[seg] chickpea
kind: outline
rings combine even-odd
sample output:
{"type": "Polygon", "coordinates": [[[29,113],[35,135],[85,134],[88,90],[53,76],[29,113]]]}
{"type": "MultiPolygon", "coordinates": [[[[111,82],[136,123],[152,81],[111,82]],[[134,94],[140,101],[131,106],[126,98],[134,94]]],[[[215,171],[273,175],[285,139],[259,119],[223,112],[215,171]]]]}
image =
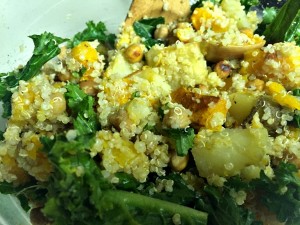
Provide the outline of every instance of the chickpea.
{"type": "Polygon", "coordinates": [[[80,85],[80,87],[83,91],[85,93],[89,95],[94,96],[97,94],[97,91],[95,87],[96,83],[92,80],[84,80],[86,81],[81,81],[79,85],[80,85]]]}
{"type": "Polygon", "coordinates": [[[59,73],[57,76],[59,80],[63,82],[68,81],[71,79],[71,73],[68,71],[64,72],[66,73],[59,73]]]}
{"type": "Polygon", "coordinates": [[[58,93],[53,93],[51,96],[51,104],[53,107],[53,114],[55,115],[59,115],[63,113],[66,109],[66,101],[64,96],[63,93],[57,92],[58,93]]]}
{"type": "Polygon", "coordinates": [[[110,115],[109,117],[109,121],[114,127],[115,128],[119,131],[121,130],[121,124],[122,122],[124,127],[125,125],[125,129],[131,130],[130,129],[132,128],[130,128],[133,124],[133,123],[130,119],[127,112],[123,107],[116,112],[110,115]]]}
{"type": "Polygon", "coordinates": [[[214,70],[221,79],[225,79],[226,78],[230,75],[231,71],[231,67],[228,62],[224,61],[221,61],[219,62],[215,65],[214,70]]]}
{"type": "Polygon", "coordinates": [[[140,44],[133,44],[128,47],[127,48],[125,51],[125,57],[127,61],[131,63],[135,63],[141,61],[143,57],[143,50],[140,44]]]}
{"type": "Polygon", "coordinates": [[[167,25],[158,25],[154,33],[154,38],[157,39],[163,40],[167,38],[169,33],[169,30],[167,25]]]}
{"type": "Polygon", "coordinates": [[[189,160],[189,156],[188,155],[184,156],[178,156],[176,152],[174,150],[171,155],[170,162],[171,167],[174,171],[179,172],[186,168],[187,165],[189,160]]]}
{"type": "Polygon", "coordinates": [[[262,91],[264,89],[265,83],[263,80],[258,79],[254,79],[254,80],[248,82],[246,85],[248,88],[254,88],[259,91],[262,91]]]}

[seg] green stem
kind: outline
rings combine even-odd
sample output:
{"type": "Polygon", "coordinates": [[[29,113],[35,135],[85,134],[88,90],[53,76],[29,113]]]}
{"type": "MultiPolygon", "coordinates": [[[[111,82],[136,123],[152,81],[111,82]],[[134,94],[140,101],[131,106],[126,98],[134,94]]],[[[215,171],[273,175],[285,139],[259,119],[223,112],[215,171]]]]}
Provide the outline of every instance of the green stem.
{"type": "MultiPolygon", "coordinates": [[[[113,210],[117,207],[127,211],[126,215],[132,218],[125,221],[130,222],[130,224],[147,224],[150,222],[145,220],[150,217],[157,220],[157,217],[161,217],[161,224],[173,224],[172,217],[176,214],[180,215],[181,224],[198,225],[207,225],[207,213],[202,212],[189,207],[183,206],[170,202],[142,195],[124,191],[116,190],[108,190],[103,193],[102,203],[106,203],[106,209],[108,210],[113,210]],[[138,220],[140,219],[135,216],[142,216],[142,220],[138,220]],[[113,203],[111,204],[107,204],[108,203],[113,203]]],[[[155,224],[152,219],[151,224],[155,224]]],[[[105,213],[104,217],[107,215],[105,213]]]]}
{"type": "Polygon", "coordinates": [[[279,11],[276,17],[273,21],[267,28],[264,34],[268,43],[271,43],[282,42],[285,40],[285,36],[297,15],[300,8],[300,1],[298,0],[288,0],[282,7],[279,11]]]}

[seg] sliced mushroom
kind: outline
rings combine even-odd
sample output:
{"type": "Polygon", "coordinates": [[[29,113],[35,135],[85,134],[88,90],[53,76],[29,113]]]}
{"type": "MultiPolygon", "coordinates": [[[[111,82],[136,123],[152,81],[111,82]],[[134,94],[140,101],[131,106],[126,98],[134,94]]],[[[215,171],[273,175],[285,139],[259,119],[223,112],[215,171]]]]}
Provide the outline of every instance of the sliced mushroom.
{"type": "Polygon", "coordinates": [[[189,0],[176,0],[168,1],[154,0],[150,1],[140,0],[133,0],[131,5],[127,19],[125,21],[125,25],[128,26],[132,25],[134,21],[141,19],[146,16],[150,18],[153,18],[161,16],[164,17],[167,23],[170,22],[175,21],[179,19],[188,15],[189,15],[190,11],[190,4],[189,0]]]}
{"type": "Polygon", "coordinates": [[[279,104],[275,103],[271,98],[266,96],[261,96],[263,97],[260,97],[256,104],[252,109],[248,117],[243,121],[242,125],[244,126],[249,123],[251,123],[252,120],[255,114],[258,113],[260,120],[260,121],[268,131],[269,135],[276,136],[277,133],[278,135],[278,130],[282,129],[283,125],[281,124],[282,116],[283,115],[281,110],[282,108],[279,104]]]}
{"type": "Polygon", "coordinates": [[[263,47],[265,43],[265,40],[263,40],[251,45],[247,45],[237,46],[231,45],[227,46],[223,46],[219,44],[215,44],[207,43],[203,45],[204,50],[206,53],[205,57],[207,61],[216,62],[224,60],[237,59],[242,58],[245,52],[263,47]]]}

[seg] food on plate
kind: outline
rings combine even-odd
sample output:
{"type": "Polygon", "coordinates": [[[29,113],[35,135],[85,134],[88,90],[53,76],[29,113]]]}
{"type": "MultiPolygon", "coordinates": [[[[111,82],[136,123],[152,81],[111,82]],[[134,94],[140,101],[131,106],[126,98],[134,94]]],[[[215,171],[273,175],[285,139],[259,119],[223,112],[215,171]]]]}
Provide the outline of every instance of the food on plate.
{"type": "Polygon", "coordinates": [[[141,17],[140,2],[135,2],[118,35],[108,33],[103,23],[88,22],[86,28],[68,40],[47,32],[31,36],[35,45],[34,53],[26,65],[0,77],[0,96],[3,103],[3,117],[8,119],[6,129],[1,133],[0,154],[0,192],[17,194],[26,210],[31,210],[32,221],[41,216],[43,221],[37,223],[64,224],[234,224],[282,224],[291,225],[300,223],[300,69],[299,14],[300,4],[298,0],[288,0],[280,9],[273,7],[260,7],[259,1],[226,0],[212,1],[198,1],[189,8],[189,1],[163,1],[158,4],[162,14],[154,7],[148,17],[141,17]],[[177,11],[170,10],[176,6],[177,11]]]}

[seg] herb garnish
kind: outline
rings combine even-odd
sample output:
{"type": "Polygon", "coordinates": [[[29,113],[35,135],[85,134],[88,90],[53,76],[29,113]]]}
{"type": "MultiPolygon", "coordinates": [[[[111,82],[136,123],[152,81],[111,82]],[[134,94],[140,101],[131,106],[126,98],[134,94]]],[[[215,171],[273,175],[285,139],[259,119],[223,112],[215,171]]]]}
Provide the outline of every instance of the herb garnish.
{"type": "Polygon", "coordinates": [[[136,34],[143,38],[144,38],[143,42],[147,48],[151,48],[153,45],[162,43],[162,41],[154,39],[153,36],[155,30],[157,25],[166,23],[165,22],[165,19],[162,17],[157,17],[159,18],[144,19],[137,21],[134,22],[133,27],[136,34]]]}

